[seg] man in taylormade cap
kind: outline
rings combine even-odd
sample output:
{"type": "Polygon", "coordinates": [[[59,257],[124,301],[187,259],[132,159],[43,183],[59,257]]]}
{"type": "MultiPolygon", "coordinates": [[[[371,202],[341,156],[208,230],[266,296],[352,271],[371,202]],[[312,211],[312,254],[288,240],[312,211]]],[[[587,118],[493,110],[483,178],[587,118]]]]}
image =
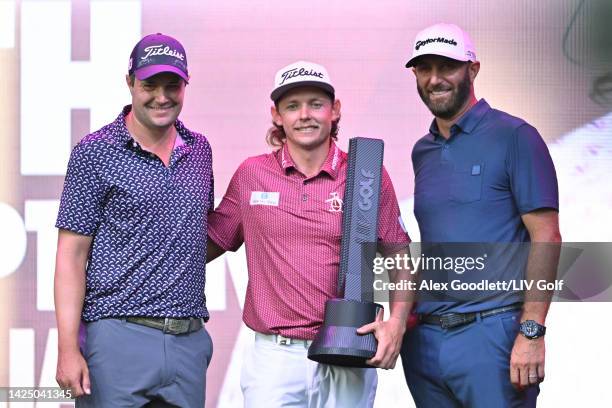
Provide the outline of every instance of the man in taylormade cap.
{"type": "MultiPolygon", "coordinates": [[[[316,363],[307,359],[308,348],[323,322],[325,302],[336,295],[340,253],[343,197],[347,178],[347,154],[336,145],[341,102],[335,98],[335,90],[328,72],[323,66],[311,62],[299,61],[278,70],[274,78],[271,112],[274,127],[267,133],[267,142],[277,149],[270,153],[249,158],[241,164],[233,176],[223,200],[209,219],[208,261],[227,251],[236,251],[244,242],[246,249],[249,280],[245,300],[243,321],[256,332],[254,345],[244,357],[241,382],[246,407],[372,407],[376,391],[377,374],[375,369],[340,367],[316,363]]],[[[379,341],[377,354],[367,362],[376,367],[393,368],[398,356],[410,303],[393,301],[391,319],[361,327],[359,333],[374,332],[379,341]]],[[[389,175],[383,169],[379,217],[378,238],[384,242],[409,243],[409,238],[399,222],[399,208],[389,175]]]]}
{"type": "Polygon", "coordinates": [[[205,137],[186,128],[178,118],[182,108],[186,84],[189,79],[185,49],[176,39],[162,34],[151,34],[139,41],[131,52],[126,80],[131,96],[131,105],[127,105],[113,122],[86,136],[74,148],[70,158],[56,226],[59,230],[55,280],[56,312],[59,337],[57,380],[61,387],[71,389],[78,407],[204,406],[207,367],[212,355],[212,342],[203,325],[209,316],[204,295],[207,215],[214,203],[211,148],[205,137]],[[79,346],[78,333],[80,320],[85,322],[86,341],[79,346]]]}
{"type": "Polygon", "coordinates": [[[467,61],[476,62],[476,52],[472,41],[468,34],[456,25],[450,24],[440,23],[427,28],[418,33],[414,44],[412,56],[405,67],[411,67],[415,65],[415,61],[422,55],[436,55],[446,57],[453,60],[466,62],[467,61]]]}
{"type": "MultiPolygon", "coordinates": [[[[558,243],[560,239],[558,220],[558,191],[555,169],[546,145],[536,129],[523,120],[490,107],[486,101],[475,97],[474,83],[480,68],[473,43],[468,34],[454,24],[436,24],[418,32],[407,67],[412,68],[419,95],[434,117],[428,132],[414,146],[412,156],[415,178],[414,210],[423,243],[483,243],[472,247],[464,245],[461,256],[486,257],[483,269],[450,273],[458,283],[500,282],[521,282],[554,281],[558,258],[557,245],[504,245],[500,243],[558,243]]],[[[544,325],[551,294],[540,291],[503,290],[503,286],[492,290],[466,292],[448,290],[446,300],[421,294],[417,308],[421,324],[406,334],[401,353],[406,380],[418,407],[535,407],[540,382],[544,380],[544,325]]],[[[449,252],[458,252],[456,244],[449,252]]],[[[424,270],[423,281],[429,278],[424,270]]]]}

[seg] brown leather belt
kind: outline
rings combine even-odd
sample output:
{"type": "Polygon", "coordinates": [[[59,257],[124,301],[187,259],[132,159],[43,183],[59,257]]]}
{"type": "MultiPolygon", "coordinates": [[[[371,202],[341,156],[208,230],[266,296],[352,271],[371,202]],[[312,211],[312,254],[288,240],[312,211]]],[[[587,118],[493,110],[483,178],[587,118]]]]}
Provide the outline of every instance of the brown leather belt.
{"type": "Polygon", "coordinates": [[[449,313],[441,315],[419,315],[419,322],[426,324],[431,324],[440,326],[444,329],[449,329],[465,325],[476,321],[478,317],[484,318],[510,311],[518,310],[522,308],[522,303],[515,303],[510,305],[478,312],[466,313],[449,313]]]}
{"type": "Polygon", "coordinates": [[[125,321],[161,330],[163,333],[176,335],[190,333],[198,330],[202,328],[204,324],[201,318],[172,319],[172,318],[141,317],[140,317],[127,317],[125,321]]]}

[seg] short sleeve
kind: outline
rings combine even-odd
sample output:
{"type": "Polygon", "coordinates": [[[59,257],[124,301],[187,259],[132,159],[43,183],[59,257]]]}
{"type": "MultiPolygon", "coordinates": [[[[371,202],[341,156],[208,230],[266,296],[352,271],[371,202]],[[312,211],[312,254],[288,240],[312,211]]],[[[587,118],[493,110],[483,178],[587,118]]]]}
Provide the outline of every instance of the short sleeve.
{"type": "Polygon", "coordinates": [[[209,144],[207,142],[207,148],[210,159],[210,187],[208,197],[208,205],[209,211],[212,211],[214,208],[215,195],[214,194],[214,177],[212,160],[213,158],[212,154],[212,150],[209,144]]]}
{"type": "Polygon", "coordinates": [[[220,204],[208,217],[208,232],[209,238],[226,251],[236,251],[242,244],[244,240],[243,233],[242,213],[240,207],[241,174],[244,166],[240,166],[231,179],[226,192],[220,204]]]}
{"type": "Polygon", "coordinates": [[[540,209],[547,208],[559,210],[558,198],[558,184],[554,165],[546,144],[536,129],[528,124],[524,124],[516,129],[509,152],[507,160],[507,165],[512,193],[519,212],[525,214],[540,209]]]}
{"type": "Polygon", "coordinates": [[[411,241],[405,229],[402,219],[397,199],[392,182],[385,168],[383,166],[381,185],[381,192],[379,209],[378,228],[378,241],[384,244],[381,248],[379,244],[379,248],[384,255],[386,252],[397,252],[393,249],[394,245],[389,244],[406,244],[411,241]],[[387,251],[385,247],[390,250],[387,251]]]}
{"type": "Polygon", "coordinates": [[[94,235],[102,217],[104,200],[106,195],[106,189],[96,167],[96,162],[87,154],[88,146],[80,143],[73,149],[69,160],[67,172],[61,197],[59,211],[55,227],[72,231],[84,235],[90,236],[94,235]]]}

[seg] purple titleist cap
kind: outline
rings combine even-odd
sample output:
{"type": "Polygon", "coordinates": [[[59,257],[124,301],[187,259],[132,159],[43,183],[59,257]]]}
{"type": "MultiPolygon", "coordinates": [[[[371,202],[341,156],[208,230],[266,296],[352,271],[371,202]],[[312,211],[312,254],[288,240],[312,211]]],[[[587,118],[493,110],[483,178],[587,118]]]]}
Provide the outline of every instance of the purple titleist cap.
{"type": "Polygon", "coordinates": [[[159,73],[166,72],[171,72],[177,74],[187,82],[189,78],[187,67],[187,60],[185,51],[182,45],[175,39],[169,36],[158,33],[148,35],[142,38],[135,46],[130,56],[128,71],[129,76],[133,74],[140,80],[144,80],[159,73]]]}

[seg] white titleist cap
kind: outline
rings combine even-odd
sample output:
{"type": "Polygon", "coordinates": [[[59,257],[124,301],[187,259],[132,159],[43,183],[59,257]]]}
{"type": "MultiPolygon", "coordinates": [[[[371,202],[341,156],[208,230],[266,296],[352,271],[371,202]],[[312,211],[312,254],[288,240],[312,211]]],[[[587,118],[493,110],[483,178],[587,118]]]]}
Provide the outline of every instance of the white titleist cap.
{"type": "Polygon", "coordinates": [[[274,86],[270,96],[272,100],[276,102],[281,96],[289,90],[297,87],[306,86],[318,87],[331,94],[333,99],[335,91],[328,73],[324,67],[315,63],[304,61],[298,61],[287,66],[279,70],[275,75],[274,86]]]}
{"type": "Polygon", "coordinates": [[[422,55],[438,55],[460,61],[476,61],[476,53],[474,45],[469,35],[456,25],[452,24],[439,23],[429,27],[419,32],[416,37],[413,48],[411,59],[407,62],[406,67],[410,67],[414,65],[415,60],[422,55]]]}

